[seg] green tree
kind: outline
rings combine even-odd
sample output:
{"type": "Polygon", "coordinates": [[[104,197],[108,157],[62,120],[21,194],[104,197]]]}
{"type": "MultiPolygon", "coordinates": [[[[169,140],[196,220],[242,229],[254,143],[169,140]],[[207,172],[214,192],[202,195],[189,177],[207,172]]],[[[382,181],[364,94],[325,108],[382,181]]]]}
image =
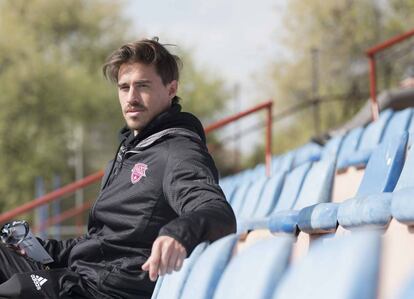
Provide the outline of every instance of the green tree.
{"type": "MultiPolygon", "coordinates": [[[[104,80],[101,71],[101,66],[108,54],[125,42],[135,39],[137,34],[130,31],[130,21],[122,16],[120,3],[108,0],[65,0],[59,1],[37,0],[30,1],[18,0],[12,1],[0,0],[0,106],[0,168],[4,174],[0,179],[0,212],[20,203],[28,201],[34,197],[34,180],[38,176],[51,180],[54,174],[63,175],[63,182],[67,183],[74,180],[73,158],[75,153],[75,132],[82,128],[84,142],[81,149],[83,153],[85,165],[85,175],[101,169],[112,156],[117,144],[117,132],[123,124],[115,87],[104,80]]],[[[226,98],[223,82],[206,75],[206,71],[195,67],[188,52],[184,60],[185,64],[182,85],[182,95],[184,108],[199,113],[205,120],[218,110],[226,98]],[[193,89],[185,88],[191,84],[193,89]]]]}
{"type": "MultiPolygon", "coordinates": [[[[278,41],[285,54],[279,57],[270,69],[273,84],[270,90],[277,102],[276,107],[282,110],[286,107],[311,100],[313,96],[312,87],[313,74],[311,52],[314,48],[318,49],[319,88],[317,95],[323,99],[341,98],[345,101],[321,104],[320,117],[322,131],[338,125],[353,115],[367,98],[369,88],[368,77],[368,61],[365,55],[365,50],[379,42],[412,28],[414,23],[409,17],[414,11],[414,1],[391,0],[387,1],[366,0],[358,1],[348,0],[332,1],[314,0],[310,1],[290,0],[286,5],[283,15],[283,22],[282,33],[278,41]]],[[[281,151],[303,144],[315,133],[312,109],[307,109],[276,126],[276,147],[281,151]],[[290,138],[294,134],[296,138],[290,138]]],[[[393,60],[379,57],[378,68],[379,85],[383,88],[389,88],[396,85],[401,78],[401,72],[396,72],[397,66],[393,60]]]]}

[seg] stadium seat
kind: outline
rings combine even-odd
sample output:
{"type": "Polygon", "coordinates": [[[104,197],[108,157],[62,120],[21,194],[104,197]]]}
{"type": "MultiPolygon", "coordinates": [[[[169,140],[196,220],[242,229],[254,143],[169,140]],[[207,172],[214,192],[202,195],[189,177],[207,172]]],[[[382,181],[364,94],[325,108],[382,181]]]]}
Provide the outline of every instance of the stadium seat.
{"type": "Polygon", "coordinates": [[[209,245],[205,242],[200,244],[194,249],[189,258],[185,259],[185,260],[181,269],[179,272],[173,272],[172,274],[163,276],[158,279],[151,299],[179,299],[182,293],[184,286],[186,280],[192,267],[201,254],[205,249],[209,245]]]}
{"type": "Polygon", "coordinates": [[[273,233],[277,232],[290,233],[297,233],[297,224],[299,211],[305,207],[320,203],[331,202],[333,182],[335,175],[336,158],[330,158],[314,163],[307,174],[299,195],[296,202],[291,206],[289,210],[280,210],[273,214],[271,216],[269,220],[269,228],[273,233]]]}
{"type": "Polygon", "coordinates": [[[321,159],[322,160],[329,158],[335,157],[336,158],[337,157],[342,143],[344,139],[344,136],[340,135],[339,135],[330,139],[324,146],[322,150],[321,159]]]}
{"type": "Polygon", "coordinates": [[[241,182],[238,186],[238,187],[234,194],[230,203],[236,215],[237,215],[243,204],[247,193],[251,184],[250,182],[244,181],[246,182],[241,182]]]}
{"type": "MultiPolygon", "coordinates": [[[[394,189],[403,166],[405,154],[405,150],[408,138],[408,134],[404,133],[388,143],[383,143],[375,150],[370,159],[365,170],[364,176],[356,194],[354,198],[349,200],[359,200],[359,198],[365,198],[373,194],[377,194],[385,192],[389,192],[394,189]]],[[[352,225],[353,221],[357,222],[356,218],[347,225],[347,217],[356,217],[360,211],[355,211],[354,209],[348,210],[348,204],[326,203],[321,204],[313,205],[301,210],[298,217],[298,225],[301,231],[311,234],[324,232],[328,233],[336,230],[337,225],[337,221],[346,226],[352,225]],[[339,209],[343,209],[340,216],[339,209]]]]}
{"type": "Polygon", "coordinates": [[[259,202],[262,198],[262,194],[264,187],[268,180],[268,178],[264,175],[260,176],[262,177],[257,177],[257,179],[251,186],[246,195],[244,199],[243,205],[241,207],[239,211],[235,211],[236,213],[236,218],[239,220],[247,219],[251,217],[255,210],[259,202]]]}
{"type": "Polygon", "coordinates": [[[338,153],[337,169],[343,169],[347,167],[347,157],[354,152],[358,145],[361,137],[364,130],[362,127],[357,127],[348,132],[344,138],[338,153]]]}
{"type": "Polygon", "coordinates": [[[212,298],[220,278],[232,255],[233,248],[238,239],[237,235],[233,234],[225,237],[212,243],[201,255],[194,264],[186,282],[182,295],[180,299],[207,299],[212,298]]]}
{"type": "MultiPolygon", "coordinates": [[[[393,114],[393,112],[390,108],[381,113],[379,119],[376,121],[372,122],[365,128],[358,146],[354,152],[348,153],[347,157],[342,161],[341,167],[346,167],[362,165],[366,165],[373,150],[377,147],[380,142],[382,137],[385,130],[386,125],[390,119],[393,114]]],[[[399,132],[402,133],[403,131],[399,132]]]]}
{"type": "MultiPolygon", "coordinates": [[[[276,203],[275,207],[271,212],[270,210],[270,215],[278,211],[285,210],[289,210],[295,203],[298,196],[307,173],[310,168],[312,163],[308,162],[298,167],[293,170],[286,176],[280,196],[276,203]]],[[[268,217],[262,218],[257,218],[255,217],[251,219],[245,219],[238,223],[238,232],[243,232],[251,229],[262,228],[268,228],[268,217]]]]}
{"type": "Polygon", "coordinates": [[[389,142],[393,137],[403,133],[403,132],[407,130],[412,116],[412,109],[408,108],[403,110],[394,112],[394,113],[386,126],[384,134],[381,140],[381,143],[385,142],[389,142]]]}
{"type": "Polygon", "coordinates": [[[379,265],[381,242],[380,236],[375,232],[361,232],[335,238],[331,240],[318,240],[311,248],[307,256],[290,267],[276,288],[275,292],[272,299],[300,299],[304,298],[311,299],[375,299],[377,294],[379,265]]]}
{"type": "Polygon", "coordinates": [[[216,299],[261,299],[270,298],[274,290],[285,271],[288,265],[293,239],[286,236],[259,241],[249,247],[232,259],[222,275],[213,298],[216,299]]]}
{"type": "Polygon", "coordinates": [[[319,161],[321,157],[322,150],[322,146],[313,142],[310,142],[294,150],[294,156],[293,167],[296,167],[304,163],[309,162],[319,161]]]}
{"type": "MultiPolygon", "coordinates": [[[[384,179],[389,183],[375,192],[371,192],[367,194],[361,194],[340,204],[338,211],[338,224],[347,229],[358,228],[362,226],[368,226],[380,228],[386,228],[391,220],[391,209],[390,209],[392,194],[399,178],[404,165],[407,141],[408,141],[408,133],[406,132],[401,135],[392,139],[388,144],[388,146],[382,147],[385,150],[383,152],[379,151],[378,159],[376,164],[378,169],[379,165],[388,164],[392,166],[384,179]],[[389,160],[394,156],[394,164],[389,160]]],[[[373,183],[379,186],[382,178],[378,177],[373,183]]]]}

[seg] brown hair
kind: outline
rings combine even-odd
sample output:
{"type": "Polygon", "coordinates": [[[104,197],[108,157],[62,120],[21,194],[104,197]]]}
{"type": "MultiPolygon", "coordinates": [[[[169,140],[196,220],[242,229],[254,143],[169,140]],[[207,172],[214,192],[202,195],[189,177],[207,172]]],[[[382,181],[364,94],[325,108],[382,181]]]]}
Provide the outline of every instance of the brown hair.
{"type": "Polygon", "coordinates": [[[103,73],[106,79],[116,83],[118,82],[118,73],[121,65],[125,63],[132,63],[136,62],[148,65],[154,65],[156,72],[160,76],[164,86],[174,80],[179,80],[179,70],[182,66],[181,59],[177,56],[170,53],[163,45],[158,42],[158,38],[152,39],[145,39],[123,45],[109,56],[103,66],[103,73]]]}

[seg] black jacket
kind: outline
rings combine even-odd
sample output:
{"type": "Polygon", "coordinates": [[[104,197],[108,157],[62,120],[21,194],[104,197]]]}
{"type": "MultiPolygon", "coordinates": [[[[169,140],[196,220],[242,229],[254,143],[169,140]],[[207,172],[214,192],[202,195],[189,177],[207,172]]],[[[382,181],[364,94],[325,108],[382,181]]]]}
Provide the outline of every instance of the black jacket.
{"type": "MultiPolygon", "coordinates": [[[[67,267],[82,275],[88,285],[100,293],[106,294],[110,298],[150,298],[155,284],[149,280],[148,273],[141,270],[141,266],[149,256],[153,241],[160,235],[171,236],[183,244],[189,255],[197,244],[203,241],[212,241],[236,231],[235,216],[222,191],[218,184],[218,174],[214,163],[206,147],[204,131],[199,120],[189,113],[180,112],[181,107],[175,103],[168,111],[159,115],[139,134],[135,137],[129,129],[121,130],[121,145],[114,161],[109,164],[102,181],[101,191],[90,213],[87,235],[74,240],[62,241],[48,240],[43,244],[55,260],[53,267],[67,267]]],[[[70,288],[70,283],[63,287],[70,288]]]]}

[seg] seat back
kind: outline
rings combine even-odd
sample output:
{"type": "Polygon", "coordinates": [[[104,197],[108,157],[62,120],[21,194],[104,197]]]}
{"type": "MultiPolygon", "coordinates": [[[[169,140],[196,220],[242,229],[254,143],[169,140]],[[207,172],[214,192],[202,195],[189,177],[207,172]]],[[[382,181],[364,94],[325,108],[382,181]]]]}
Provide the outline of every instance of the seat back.
{"type": "Polygon", "coordinates": [[[361,136],[363,132],[364,131],[362,127],[357,127],[348,132],[345,137],[339,150],[338,157],[338,163],[337,168],[342,168],[346,165],[346,161],[349,155],[353,153],[357,147],[359,143],[361,136]]]}
{"type": "Polygon", "coordinates": [[[182,295],[180,299],[210,299],[213,295],[220,278],[230,259],[233,251],[233,248],[239,237],[234,234],[225,237],[212,243],[202,254],[195,263],[185,285],[182,295]]]}
{"type": "Polygon", "coordinates": [[[410,122],[412,115],[412,109],[408,108],[403,110],[395,112],[394,113],[386,126],[381,142],[389,142],[393,137],[394,136],[401,134],[405,131],[406,131],[410,122]]]}
{"type": "Polygon", "coordinates": [[[329,299],[333,298],[338,299],[375,299],[377,293],[379,265],[381,242],[379,234],[372,232],[364,232],[354,233],[350,235],[336,238],[332,240],[318,240],[311,248],[307,256],[292,266],[287,272],[280,282],[272,298],[277,299],[308,298],[307,299],[329,299]]]}
{"type": "Polygon", "coordinates": [[[408,139],[408,133],[405,132],[400,135],[394,137],[389,143],[383,143],[374,151],[369,160],[362,180],[357,192],[356,196],[364,196],[376,193],[387,192],[393,192],[401,172],[404,163],[406,147],[408,139]]]}
{"type": "Polygon", "coordinates": [[[390,108],[381,112],[379,119],[368,124],[363,133],[357,151],[372,150],[378,145],[385,130],[386,125],[392,116],[393,112],[390,108]]]}
{"type": "Polygon", "coordinates": [[[265,176],[261,176],[263,177],[259,177],[257,181],[253,183],[248,191],[244,200],[244,202],[239,212],[236,216],[240,219],[245,219],[250,217],[252,216],[258,204],[261,199],[261,196],[265,185],[268,180],[269,179],[265,176]]]}
{"type": "Polygon", "coordinates": [[[185,282],[186,281],[192,267],[203,251],[204,251],[208,244],[205,242],[198,245],[193,251],[190,256],[184,262],[181,270],[170,275],[163,276],[158,279],[151,299],[179,299],[183,290],[185,282]]]}
{"type": "Polygon", "coordinates": [[[321,159],[323,160],[327,158],[335,157],[336,158],[340,149],[342,143],[344,139],[344,136],[340,135],[332,138],[325,144],[322,152],[321,159]]]}
{"type": "Polygon", "coordinates": [[[233,258],[225,270],[220,280],[213,298],[216,299],[238,299],[242,298],[257,299],[271,298],[270,297],[287,267],[291,253],[293,239],[285,236],[284,237],[272,238],[260,241],[252,245],[233,258]]]}
{"type": "Polygon", "coordinates": [[[281,194],[278,200],[275,209],[272,211],[275,212],[285,210],[290,210],[295,204],[298,196],[303,184],[305,178],[312,164],[310,161],[292,170],[287,176],[285,180],[281,194]]]}
{"type": "Polygon", "coordinates": [[[260,218],[268,216],[275,207],[281,193],[286,174],[283,171],[279,173],[274,175],[267,181],[265,185],[258,204],[253,214],[253,218],[260,218]]]}
{"type": "Polygon", "coordinates": [[[307,174],[299,195],[297,200],[293,208],[295,210],[299,210],[305,207],[319,203],[324,202],[330,202],[332,197],[333,184],[336,170],[336,158],[327,158],[329,159],[322,160],[313,164],[311,168],[307,174]]]}

